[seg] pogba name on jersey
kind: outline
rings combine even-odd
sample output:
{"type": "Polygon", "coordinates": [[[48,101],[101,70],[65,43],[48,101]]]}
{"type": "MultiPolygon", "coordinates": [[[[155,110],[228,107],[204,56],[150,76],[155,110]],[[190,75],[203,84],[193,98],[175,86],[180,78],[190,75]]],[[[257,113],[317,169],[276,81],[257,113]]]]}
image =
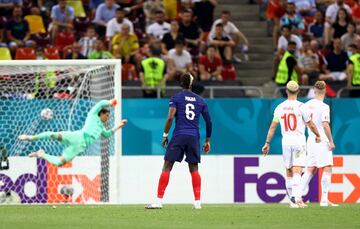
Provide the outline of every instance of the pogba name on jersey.
{"type": "Polygon", "coordinates": [[[196,102],[196,98],[194,97],[185,96],[185,101],[194,102],[196,102]]]}

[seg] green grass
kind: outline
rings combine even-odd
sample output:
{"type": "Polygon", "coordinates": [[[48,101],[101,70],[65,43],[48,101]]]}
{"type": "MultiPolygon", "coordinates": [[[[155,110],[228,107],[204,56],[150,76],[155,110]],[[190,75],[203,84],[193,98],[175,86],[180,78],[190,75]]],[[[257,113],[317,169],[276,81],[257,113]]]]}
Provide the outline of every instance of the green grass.
{"type": "Polygon", "coordinates": [[[58,205],[56,209],[51,206],[0,206],[0,229],[15,229],[20,228],[33,229],[51,228],[68,229],[84,228],[88,229],[123,228],[204,228],[208,229],[215,228],[225,229],[230,228],[299,228],[303,229],[314,228],[333,228],[340,229],[355,228],[360,229],[360,204],[344,204],[337,208],[322,208],[312,203],[307,209],[290,209],[286,204],[279,204],[245,205],[240,204],[236,205],[203,205],[203,209],[199,210],[193,210],[191,205],[165,205],[162,210],[145,210],[143,205],[98,205],[94,206],[76,205],[58,205]]]}

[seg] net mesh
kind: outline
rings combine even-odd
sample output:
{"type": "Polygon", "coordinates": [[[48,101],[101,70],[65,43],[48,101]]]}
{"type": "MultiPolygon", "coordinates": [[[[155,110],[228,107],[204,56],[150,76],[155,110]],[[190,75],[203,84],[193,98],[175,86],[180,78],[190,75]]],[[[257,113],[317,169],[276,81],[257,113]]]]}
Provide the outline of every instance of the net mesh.
{"type": "MultiPolygon", "coordinates": [[[[71,162],[59,168],[52,165],[41,159],[27,158],[28,153],[42,149],[52,155],[61,155],[64,146],[56,141],[46,141],[22,142],[16,138],[21,134],[27,134],[31,135],[40,133],[44,131],[73,131],[81,129],[85,121],[88,112],[95,103],[102,99],[114,99],[114,65],[69,65],[67,66],[5,66],[0,68],[0,151],[1,155],[0,188],[0,202],[17,201],[23,203],[32,203],[36,202],[45,203],[77,202],[81,203],[96,202],[110,202],[109,186],[110,160],[114,152],[114,137],[107,139],[100,139],[88,148],[71,162]],[[44,120],[39,113],[46,108],[53,110],[53,118],[49,120],[44,120]]],[[[111,128],[114,124],[114,111],[111,107],[110,119],[105,128],[111,128]]]]}

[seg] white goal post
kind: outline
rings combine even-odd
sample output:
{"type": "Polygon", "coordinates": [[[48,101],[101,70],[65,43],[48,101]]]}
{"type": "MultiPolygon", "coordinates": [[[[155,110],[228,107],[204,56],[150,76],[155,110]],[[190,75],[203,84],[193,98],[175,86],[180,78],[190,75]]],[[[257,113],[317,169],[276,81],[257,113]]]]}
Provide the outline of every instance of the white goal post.
{"type": "Polygon", "coordinates": [[[121,59],[106,59],[104,60],[24,60],[0,61],[0,203],[85,203],[105,202],[120,203],[120,166],[122,151],[122,134],[119,130],[108,140],[102,138],[84,152],[62,167],[57,167],[50,164],[41,159],[28,158],[26,155],[33,150],[42,149],[53,155],[60,155],[64,147],[56,141],[39,141],[27,143],[20,142],[16,137],[21,134],[37,134],[44,131],[74,131],[82,128],[88,111],[98,100],[114,98],[119,102],[115,109],[111,108],[111,116],[106,128],[111,128],[115,125],[119,125],[122,117],[121,70],[121,59]],[[45,120],[40,117],[41,109],[50,108],[55,116],[50,120],[45,120]]]}

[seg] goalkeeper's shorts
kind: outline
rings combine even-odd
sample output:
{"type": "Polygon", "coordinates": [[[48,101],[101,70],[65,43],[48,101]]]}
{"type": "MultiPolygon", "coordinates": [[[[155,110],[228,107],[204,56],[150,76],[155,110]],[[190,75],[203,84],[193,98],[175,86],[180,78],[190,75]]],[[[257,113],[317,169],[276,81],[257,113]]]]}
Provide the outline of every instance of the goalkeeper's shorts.
{"type": "Polygon", "coordinates": [[[66,146],[67,146],[63,151],[62,155],[68,163],[69,160],[70,161],[76,156],[81,153],[85,151],[86,147],[86,144],[84,139],[84,135],[82,131],[76,131],[72,132],[68,131],[60,132],[61,136],[62,134],[62,139],[61,143],[66,146]]]}

